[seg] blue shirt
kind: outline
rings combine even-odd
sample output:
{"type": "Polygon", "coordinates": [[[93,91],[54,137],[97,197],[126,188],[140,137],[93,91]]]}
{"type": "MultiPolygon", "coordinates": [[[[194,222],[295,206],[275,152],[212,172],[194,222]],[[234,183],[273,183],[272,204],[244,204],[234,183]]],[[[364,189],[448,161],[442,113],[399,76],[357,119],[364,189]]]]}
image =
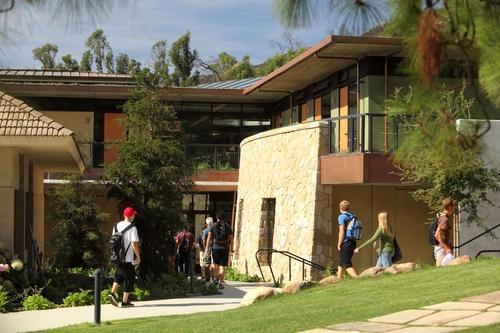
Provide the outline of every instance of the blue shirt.
{"type": "Polygon", "coordinates": [[[343,242],[346,242],[348,239],[347,234],[346,236],[347,230],[347,225],[353,214],[352,214],[348,212],[342,212],[338,217],[338,222],[339,226],[341,225],[345,225],[346,229],[344,233],[344,238],[343,242]]]}

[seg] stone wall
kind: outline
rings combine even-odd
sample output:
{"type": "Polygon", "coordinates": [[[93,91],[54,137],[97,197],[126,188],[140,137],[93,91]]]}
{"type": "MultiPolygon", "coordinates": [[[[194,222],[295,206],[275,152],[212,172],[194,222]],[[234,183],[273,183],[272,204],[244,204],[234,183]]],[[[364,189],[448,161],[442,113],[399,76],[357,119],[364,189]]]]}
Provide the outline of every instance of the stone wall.
{"type": "MultiPolygon", "coordinates": [[[[332,225],[331,186],[320,185],[319,156],[327,154],[327,122],[311,122],[271,130],[249,137],[242,142],[240,147],[241,151],[238,190],[238,202],[236,223],[235,238],[236,259],[233,263],[238,270],[251,274],[259,274],[255,254],[259,247],[261,216],[261,209],[263,198],[276,198],[275,217],[272,248],[287,251],[302,257],[324,265],[330,260],[333,250],[331,246],[332,225]]],[[[288,281],[289,262],[287,257],[275,253],[271,259],[276,278],[288,281]]],[[[292,280],[302,279],[302,264],[292,261],[292,280]]],[[[306,266],[306,279],[317,277],[317,271],[306,266]]],[[[269,270],[265,262],[261,262],[266,279],[270,278],[269,270]]]]}

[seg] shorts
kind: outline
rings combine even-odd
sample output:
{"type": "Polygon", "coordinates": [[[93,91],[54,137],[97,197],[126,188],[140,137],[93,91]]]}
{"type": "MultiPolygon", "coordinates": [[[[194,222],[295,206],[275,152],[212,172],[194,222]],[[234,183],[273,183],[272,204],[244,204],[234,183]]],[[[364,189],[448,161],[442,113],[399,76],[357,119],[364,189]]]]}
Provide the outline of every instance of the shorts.
{"type": "Polygon", "coordinates": [[[339,266],[345,269],[352,267],[352,258],[354,251],[356,247],[356,241],[352,239],[348,239],[348,240],[343,242],[340,249],[339,254],[339,266]]]}
{"type": "Polygon", "coordinates": [[[446,252],[442,247],[438,246],[434,246],[434,258],[436,259],[442,256],[445,256],[446,254],[446,252]]]}
{"type": "Polygon", "coordinates": [[[114,282],[118,283],[119,285],[123,286],[123,291],[128,293],[133,291],[134,287],[135,277],[135,267],[129,262],[118,264],[114,278],[114,282]]]}
{"type": "Polygon", "coordinates": [[[213,249],[212,252],[212,261],[215,265],[224,266],[224,267],[228,265],[229,252],[228,249],[213,249]]]}

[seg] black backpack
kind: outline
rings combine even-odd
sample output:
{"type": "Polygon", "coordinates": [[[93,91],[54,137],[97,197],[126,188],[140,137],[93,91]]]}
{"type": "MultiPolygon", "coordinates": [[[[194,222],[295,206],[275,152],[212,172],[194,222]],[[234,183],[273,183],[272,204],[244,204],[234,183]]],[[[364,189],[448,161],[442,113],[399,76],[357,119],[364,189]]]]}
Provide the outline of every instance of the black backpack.
{"type": "Polygon", "coordinates": [[[125,232],[135,226],[131,224],[124,229],[120,232],[118,232],[117,223],[114,228],[114,234],[110,237],[109,246],[111,254],[110,258],[111,262],[117,264],[124,263],[126,258],[126,254],[131,244],[128,245],[126,249],[125,249],[123,236],[125,232]]]}
{"type": "Polygon", "coordinates": [[[428,239],[430,245],[435,246],[439,245],[439,243],[435,237],[435,233],[436,233],[440,217],[440,216],[439,212],[435,217],[429,228],[429,232],[428,239]]]}
{"type": "Polygon", "coordinates": [[[228,241],[228,227],[226,223],[222,221],[218,222],[213,225],[214,242],[221,245],[226,244],[228,241]]]}

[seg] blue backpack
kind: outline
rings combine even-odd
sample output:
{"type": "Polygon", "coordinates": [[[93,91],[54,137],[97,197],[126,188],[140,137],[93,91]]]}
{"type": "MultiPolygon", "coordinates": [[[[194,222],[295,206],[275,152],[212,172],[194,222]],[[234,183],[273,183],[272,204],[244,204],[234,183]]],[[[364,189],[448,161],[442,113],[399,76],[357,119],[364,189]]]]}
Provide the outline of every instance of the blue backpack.
{"type": "Polygon", "coordinates": [[[347,220],[346,231],[346,238],[349,239],[358,240],[362,239],[363,234],[362,233],[362,223],[355,214],[349,214],[347,215],[351,217],[347,220]]]}

